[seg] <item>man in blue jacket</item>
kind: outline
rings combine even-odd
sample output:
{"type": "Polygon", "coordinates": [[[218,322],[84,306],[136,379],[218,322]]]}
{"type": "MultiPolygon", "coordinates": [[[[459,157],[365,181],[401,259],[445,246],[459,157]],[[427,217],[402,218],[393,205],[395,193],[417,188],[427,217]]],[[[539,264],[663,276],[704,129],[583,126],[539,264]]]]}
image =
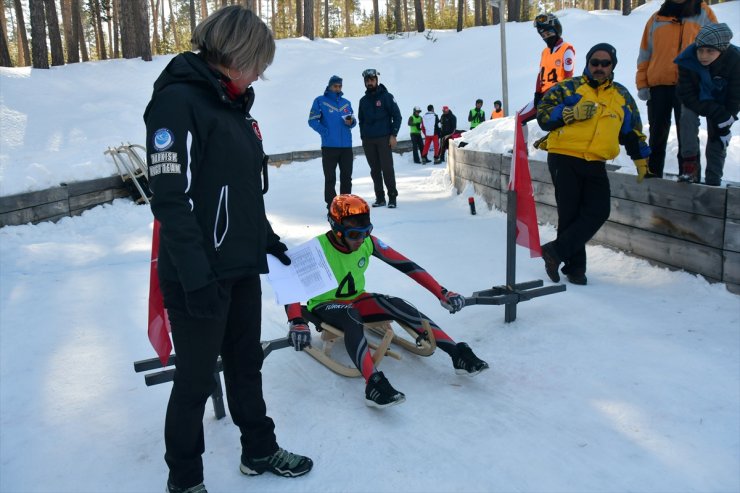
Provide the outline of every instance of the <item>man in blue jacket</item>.
{"type": "Polygon", "coordinates": [[[387,188],[388,198],[387,206],[395,209],[397,193],[392,153],[392,148],[397,144],[397,137],[402,121],[401,112],[392,94],[388,92],[384,85],[378,83],[378,72],[374,69],[368,69],[362,72],[367,93],[361,99],[359,105],[359,118],[360,132],[364,151],[370,167],[376,198],[373,207],[386,206],[385,191],[383,185],[387,188]]]}
{"type": "Polygon", "coordinates": [[[352,141],[351,130],[357,123],[352,110],[351,103],[343,97],[342,86],[342,78],[334,74],[330,79],[323,95],[314,99],[310,112],[308,122],[309,126],[321,135],[322,147],[322,162],[325,181],[324,192],[324,198],[328,208],[336,194],[336,169],[338,164],[340,172],[340,194],[351,194],[353,164],[352,141]]]}

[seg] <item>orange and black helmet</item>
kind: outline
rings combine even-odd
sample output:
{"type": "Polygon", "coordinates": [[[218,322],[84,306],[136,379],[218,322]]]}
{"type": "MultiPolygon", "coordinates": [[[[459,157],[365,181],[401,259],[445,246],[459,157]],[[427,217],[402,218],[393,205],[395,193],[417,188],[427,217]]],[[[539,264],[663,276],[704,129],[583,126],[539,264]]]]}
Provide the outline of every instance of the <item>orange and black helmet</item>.
{"type": "Polygon", "coordinates": [[[362,198],[356,195],[350,194],[342,194],[336,196],[332,201],[329,208],[329,219],[341,224],[346,217],[367,214],[369,215],[370,211],[368,203],[362,198]]]}

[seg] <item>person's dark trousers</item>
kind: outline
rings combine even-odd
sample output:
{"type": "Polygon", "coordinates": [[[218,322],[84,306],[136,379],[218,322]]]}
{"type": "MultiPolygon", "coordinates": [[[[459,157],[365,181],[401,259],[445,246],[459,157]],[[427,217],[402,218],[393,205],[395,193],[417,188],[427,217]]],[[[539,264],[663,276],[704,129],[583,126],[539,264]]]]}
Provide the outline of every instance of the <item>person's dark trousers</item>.
{"type": "Polygon", "coordinates": [[[421,163],[420,154],[423,148],[423,140],[420,133],[413,133],[410,134],[412,145],[413,159],[415,163],[421,163]]]}
{"type": "Polygon", "coordinates": [[[586,273],[586,254],[585,245],[596,233],[609,217],[611,200],[609,182],[604,162],[596,161],[587,161],[579,158],[553,153],[548,153],[548,165],[556,168],[555,179],[556,200],[558,213],[557,239],[552,243],[559,258],[565,262],[564,273],[577,275],[586,273]]]}
{"type": "Polygon", "coordinates": [[[336,168],[339,167],[340,175],[340,194],[350,194],[352,186],[353,156],[352,149],[349,147],[340,148],[336,147],[322,147],[322,163],[325,180],[324,193],[326,205],[329,206],[336,195],[336,168]]]}
{"type": "Polygon", "coordinates": [[[681,103],[677,96],[675,85],[650,87],[650,98],[647,102],[649,129],[649,145],[651,150],[649,165],[650,171],[659,177],[663,177],[667,143],[671,126],[671,114],[673,114],[676,124],[678,147],[677,159],[679,175],[683,172],[682,164],[680,127],[681,115],[681,103]]]}
{"type": "Polygon", "coordinates": [[[397,191],[393,161],[392,151],[389,144],[389,136],[361,139],[364,152],[369,164],[371,177],[373,181],[375,194],[378,201],[385,201],[384,182],[387,189],[389,198],[394,198],[398,195],[397,191]]]}
{"type": "Polygon", "coordinates": [[[180,487],[190,487],[203,482],[203,470],[202,455],[204,451],[203,418],[206,403],[215,387],[215,371],[217,356],[221,354],[228,405],[232,420],[241,430],[242,455],[256,458],[270,455],[278,449],[272,419],[267,416],[262,390],[261,368],[264,357],[260,342],[261,324],[261,289],[259,275],[234,280],[220,281],[232,298],[227,320],[197,319],[187,313],[184,291],[179,283],[160,279],[161,288],[171,324],[173,342],[177,358],[175,373],[165,421],[165,459],[170,469],[169,482],[180,487]]]}

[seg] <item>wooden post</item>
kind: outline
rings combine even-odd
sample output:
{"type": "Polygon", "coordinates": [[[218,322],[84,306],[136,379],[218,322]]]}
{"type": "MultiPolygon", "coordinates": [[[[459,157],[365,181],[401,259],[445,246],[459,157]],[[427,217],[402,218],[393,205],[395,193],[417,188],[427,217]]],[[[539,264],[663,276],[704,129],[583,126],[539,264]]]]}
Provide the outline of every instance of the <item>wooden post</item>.
{"type": "MultiPolygon", "coordinates": [[[[507,242],[506,265],[506,287],[510,290],[514,290],[516,283],[516,219],[517,197],[517,192],[513,190],[507,190],[507,242]]],[[[505,304],[505,322],[508,323],[516,320],[517,305],[517,301],[513,301],[505,304]]]]}

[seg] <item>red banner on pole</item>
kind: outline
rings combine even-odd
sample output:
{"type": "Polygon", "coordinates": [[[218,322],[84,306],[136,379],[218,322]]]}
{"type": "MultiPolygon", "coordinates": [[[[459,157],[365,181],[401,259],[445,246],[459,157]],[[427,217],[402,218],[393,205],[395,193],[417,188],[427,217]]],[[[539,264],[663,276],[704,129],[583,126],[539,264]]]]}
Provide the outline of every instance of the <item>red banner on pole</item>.
{"type": "Polygon", "coordinates": [[[527,148],[524,140],[521,122],[521,115],[517,113],[515,127],[515,142],[508,189],[515,191],[517,195],[516,206],[516,243],[529,249],[531,258],[542,257],[534,197],[528,161],[527,148]]]}
{"type": "Polygon", "coordinates": [[[150,342],[158,355],[163,366],[165,366],[169,358],[172,348],[170,337],[170,324],[164,304],[158,280],[157,267],[159,247],[159,239],[160,223],[155,218],[153,227],[152,246],[150,268],[149,314],[148,317],[148,335],[150,342]]]}

